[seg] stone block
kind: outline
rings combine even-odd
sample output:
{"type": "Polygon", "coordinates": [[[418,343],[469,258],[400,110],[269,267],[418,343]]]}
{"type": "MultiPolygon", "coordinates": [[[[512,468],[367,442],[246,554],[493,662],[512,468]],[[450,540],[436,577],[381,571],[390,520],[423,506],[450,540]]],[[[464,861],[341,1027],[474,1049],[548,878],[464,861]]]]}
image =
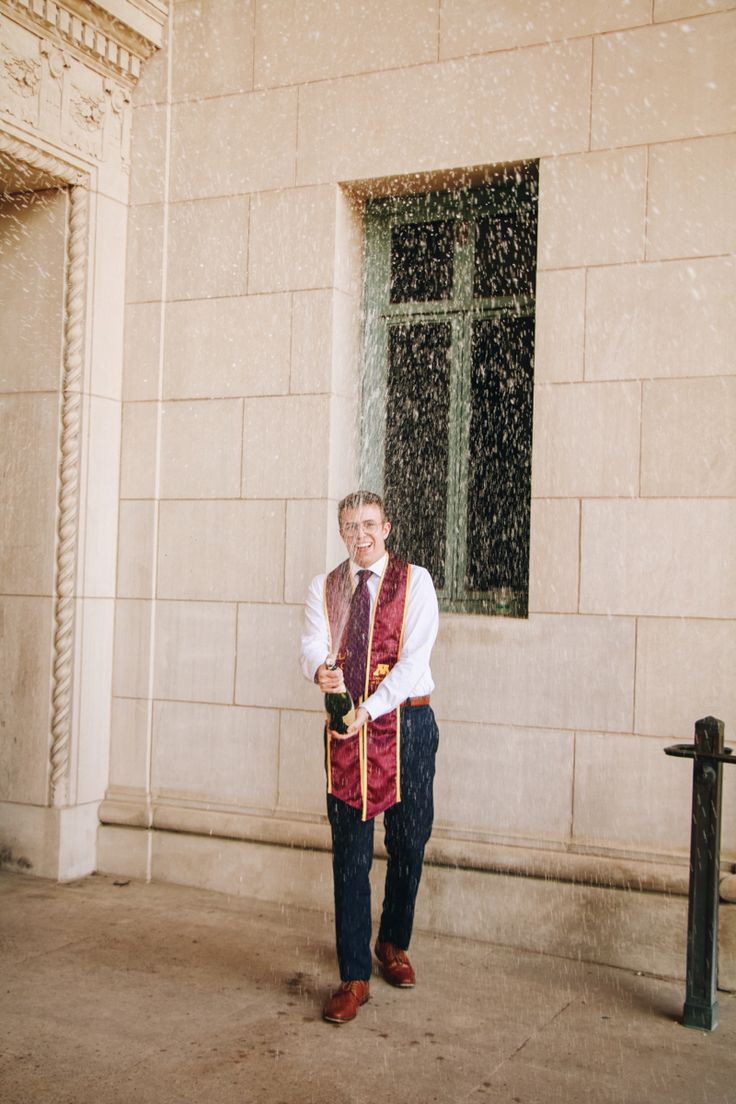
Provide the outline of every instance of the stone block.
{"type": "MultiPolygon", "coordinates": [[[[361,325],[362,308],[359,296],[337,291],[333,300],[332,329],[332,367],[331,390],[333,395],[354,398],[361,393],[363,354],[361,325]]],[[[338,236],[338,247],[340,248],[342,239],[338,236]]]]}
{"type": "Polygon", "coordinates": [[[249,260],[249,289],[250,293],[330,287],[334,284],[335,250],[335,191],[331,186],[313,188],[295,188],[258,194],[252,197],[249,260]]]}
{"type": "Polygon", "coordinates": [[[272,810],[276,804],[278,777],[278,713],[274,711],[205,704],[188,704],[173,702],[156,702],[154,706],[153,737],[152,788],[154,797],[205,802],[223,805],[272,810]]]}
{"type": "Polygon", "coordinates": [[[733,8],[733,0],[654,0],[653,18],[655,22],[675,20],[733,8]]]}
{"type": "Polygon", "coordinates": [[[174,4],[173,39],[172,99],[204,99],[250,90],[253,83],[253,48],[254,0],[200,0],[193,4],[174,4]]]}
{"type": "Polygon", "coordinates": [[[294,904],[323,911],[332,908],[332,874],[329,856],[321,852],[279,847],[258,843],[243,844],[235,840],[186,835],[174,832],[156,832],[153,840],[152,875],[154,879],[250,897],[260,900],[277,901],[286,906],[294,904]]]}
{"type": "Polygon", "coordinates": [[[636,702],[635,731],[642,734],[669,738],[670,742],[688,742],[692,741],[695,721],[711,714],[724,721],[726,744],[736,744],[736,687],[731,676],[736,666],[736,624],[732,621],[671,618],[641,618],[638,623],[636,673],[636,702]]]}
{"type": "Polygon", "coordinates": [[[170,207],[169,222],[167,281],[167,297],[173,300],[245,295],[247,291],[247,270],[249,197],[238,195],[196,200],[174,204],[170,207]]]}
{"type": "Polygon", "coordinates": [[[535,390],[532,471],[532,493],[534,497],[599,497],[632,495],[637,493],[639,476],[640,388],[637,383],[617,382],[604,384],[584,383],[539,385],[535,390]],[[610,432],[612,426],[616,427],[615,435],[610,432]]]}
{"type": "Polygon", "coordinates": [[[715,379],[650,381],[644,384],[642,431],[642,495],[658,497],[736,497],[736,455],[733,444],[736,421],[736,377],[715,379]]]}
{"type": "Polygon", "coordinates": [[[156,528],[156,503],[152,500],[121,500],[119,506],[117,574],[117,595],[123,598],[151,598],[154,594],[154,574],[155,564],[154,555],[156,528]]]}
{"type": "Polygon", "coordinates": [[[543,158],[540,163],[539,228],[538,266],[541,270],[590,265],[613,264],[644,259],[647,173],[647,151],[641,148],[588,153],[556,158],[543,158]]]}
{"type": "Polygon", "coordinates": [[[57,486],[59,398],[57,394],[16,393],[0,396],[0,422],[3,428],[0,438],[0,470],[4,474],[0,484],[0,512],[3,522],[0,532],[0,576],[5,593],[38,595],[53,594],[57,486]]]}
{"type": "Polygon", "coordinates": [[[231,703],[233,698],[236,635],[236,608],[234,604],[221,602],[187,602],[168,601],[156,603],[153,698],[220,703],[231,703]]]}
{"type": "Polygon", "coordinates": [[[285,4],[276,0],[262,0],[258,5],[256,33],[255,87],[276,86],[317,81],[327,78],[379,70],[383,71],[435,61],[437,53],[437,15],[435,3],[430,0],[404,0],[400,5],[388,0],[375,0],[359,5],[326,4],[320,0],[304,0],[297,4],[285,4]]]}
{"type": "Polygon", "coordinates": [[[729,257],[598,268],[589,271],[586,322],[586,378],[591,379],[640,379],[681,376],[696,377],[733,374],[732,350],[736,342],[736,313],[731,309],[736,293],[736,263],[729,257]]]}
{"type": "Polygon", "coordinates": [[[538,271],[536,281],[536,319],[534,365],[535,380],[539,383],[564,382],[582,380],[584,372],[584,348],[586,273],[584,269],[568,269],[561,271],[538,271]]]}
{"type": "MultiPolygon", "coordinates": [[[[440,867],[426,867],[422,885],[422,925],[429,931],[439,931],[466,939],[475,939],[584,961],[604,963],[627,970],[680,978],[684,970],[684,943],[687,920],[687,898],[670,895],[624,892],[617,888],[569,884],[538,878],[533,879],[440,867]]],[[[554,1097],[548,1096],[549,1075],[546,1068],[534,1077],[534,1095],[540,1100],[557,1098],[572,1102],[579,1082],[577,1071],[574,1086],[554,1087],[554,1097]],[[539,1096],[540,1075],[545,1087],[539,1096]]],[[[586,1083],[576,1103],[585,1100],[590,1086],[586,1083]]]]}
{"type": "Polygon", "coordinates": [[[122,396],[125,401],[150,400],[158,398],[159,388],[162,303],[158,302],[144,303],[128,303],[125,310],[124,339],[124,359],[122,396]]]}
{"type": "Polygon", "coordinates": [[[577,500],[533,498],[531,506],[531,534],[529,580],[529,609],[534,613],[552,613],[575,612],[578,605],[579,565],[580,505],[577,500]]]}
{"type": "Polygon", "coordinates": [[[167,309],[164,398],[220,398],[267,394],[284,394],[288,392],[291,331],[289,297],[285,295],[261,295],[170,303],[167,309]]]}
{"type": "Polygon", "coordinates": [[[443,616],[432,660],[432,671],[437,688],[433,696],[439,721],[463,721],[473,723],[482,715],[489,724],[571,730],[588,728],[603,731],[630,731],[633,717],[635,626],[633,619],[536,614],[526,620],[452,615],[443,616]]]}
{"type": "Polygon", "coordinates": [[[596,39],[592,97],[591,146],[597,148],[658,142],[703,135],[727,133],[736,129],[736,99],[734,95],[733,58],[736,51],[736,12],[727,12],[696,20],[640,28],[596,39]]]}
{"type": "Polygon", "coordinates": [[[127,227],[127,207],[99,195],[94,198],[94,294],[91,318],[91,342],[89,372],[85,387],[93,395],[119,400],[122,392],[125,292],[125,274],[121,259],[125,256],[127,227]]]}
{"type": "Polygon", "coordinates": [[[126,262],[126,303],[159,301],[162,296],[164,223],[163,208],[161,204],[131,207],[129,211],[126,262]]]}
{"type": "Polygon", "coordinates": [[[166,200],[165,187],[167,144],[167,120],[168,108],[164,105],[151,105],[137,106],[133,113],[131,170],[130,177],[130,201],[131,205],[162,203],[166,200]]]}
{"type": "Polygon", "coordinates": [[[278,89],[267,92],[252,92],[180,103],[173,107],[171,151],[170,201],[242,194],[267,189],[288,187],[293,184],[296,152],[297,89],[278,89]],[[228,141],[223,141],[223,135],[234,136],[228,141]]]}
{"type": "Polygon", "coordinates": [[[306,184],[337,180],[356,180],[469,165],[488,165],[510,160],[579,151],[588,148],[591,48],[590,41],[580,41],[510,52],[310,84],[300,90],[298,183],[306,184]]]}
{"type": "Polygon", "coordinates": [[[649,153],[647,259],[725,254],[736,250],[736,134],[654,146],[649,153]]]}
{"type": "Polygon", "coordinates": [[[242,493],[245,498],[324,498],[327,490],[326,485],[330,428],[329,401],[325,396],[290,396],[247,399],[245,406],[243,473],[242,493]]]}
{"type": "Polygon", "coordinates": [[[76,648],[75,665],[78,680],[77,715],[75,729],[76,737],[71,750],[69,780],[69,802],[75,804],[92,804],[100,801],[104,796],[109,774],[111,714],[111,688],[112,680],[115,601],[111,598],[86,598],[78,600],[76,607],[76,648]]]}
{"type": "Polygon", "coordinates": [[[147,700],[114,697],[112,701],[111,715],[110,762],[109,780],[112,791],[145,791],[148,787],[149,742],[149,713],[151,706],[147,700]]]}
{"type": "Polygon", "coordinates": [[[158,439],[159,404],[152,402],[135,402],[123,404],[121,457],[120,498],[156,498],[156,479],[158,439]]]}
{"type": "Polygon", "coordinates": [[[0,723],[4,736],[0,743],[0,800],[45,805],[48,799],[50,702],[52,636],[53,632],[53,599],[46,597],[0,596],[0,723]]]}
{"type": "MultiPolygon", "coordinates": [[[[325,815],[326,780],[324,763],[323,712],[283,711],[281,711],[279,768],[278,810],[311,815],[325,815]]],[[[319,695],[315,695],[315,706],[320,707],[319,695]]]]}
{"type": "Polygon", "coordinates": [[[505,50],[571,38],[577,38],[649,23],[651,12],[650,0],[636,0],[623,4],[612,4],[602,0],[565,0],[552,4],[541,4],[535,0],[502,0],[489,4],[484,0],[443,0],[440,15],[440,58],[462,57],[468,54],[505,50]]]}
{"type": "Polygon", "coordinates": [[[61,341],[64,307],[66,222],[67,200],[64,192],[43,191],[18,199],[0,201],[0,232],[4,263],[0,272],[0,300],[3,306],[0,336],[3,352],[0,364],[0,392],[29,391],[55,391],[59,386],[61,375],[61,341]]]}
{"type": "Polygon", "coordinates": [[[317,574],[325,570],[327,545],[327,528],[334,523],[331,506],[325,500],[293,500],[286,503],[285,600],[298,605],[304,602],[310,581],[317,574]]]}
{"type": "Polygon", "coordinates": [[[169,52],[168,33],[165,33],[162,48],[158,49],[143,65],[140,77],[133,92],[132,101],[135,108],[148,104],[165,103],[167,99],[168,70],[169,52]]]}
{"type": "Polygon", "coordinates": [[[150,693],[151,669],[151,623],[152,603],[148,601],[127,599],[118,599],[116,603],[114,641],[113,696],[146,699],[150,693]]]}
{"type": "Polygon", "coordinates": [[[578,732],[575,738],[575,796],[573,837],[576,844],[591,847],[616,847],[654,853],[689,853],[690,833],[691,773],[679,760],[664,755],[665,740],[623,734],[578,732]]]}
{"type": "Polygon", "coordinates": [[[299,667],[300,642],[303,618],[303,605],[275,605],[251,603],[238,607],[238,649],[235,702],[239,704],[272,708],[300,710],[322,710],[323,704],[319,689],[305,679],[299,667]]]}
{"type": "Polygon", "coordinates": [[[78,574],[78,591],[87,596],[114,597],[116,580],[116,550],[118,519],[118,501],[121,428],[120,404],[111,400],[91,396],[85,403],[84,420],[87,427],[81,478],[80,523],[80,540],[78,574]]]}
{"type": "Polygon", "coordinates": [[[160,494],[162,498],[234,498],[240,496],[243,407],[242,399],[211,399],[191,402],[181,401],[164,403],[162,407],[161,429],[160,494]]]}
{"type": "Polygon", "coordinates": [[[161,501],[159,524],[158,597],[166,599],[217,601],[281,601],[283,592],[285,504],[279,501],[249,502],[236,500],[184,501],[161,501]]]}
{"type": "Polygon", "coordinates": [[[97,835],[97,872],[101,874],[113,874],[146,882],[149,876],[148,859],[149,833],[140,829],[100,824],[97,835]]]}
{"type": "Polygon", "coordinates": [[[327,393],[331,390],[333,334],[333,304],[337,294],[331,290],[308,290],[294,293],[292,316],[292,344],[290,390],[291,394],[327,393]]]}
{"type": "Polygon", "coordinates": [[[328,495],[332,500],[339,501],[359,484],[359,457],[361,441],[359,399],[359,393],[357,389],[351,396],[333,395],[330,399],[329,478],[328,487],[328,495]]]}
{"type": "Polygon", "coordinates": [[[441,728],[435,785],[435,814],[438,826],[447,826],[467,832],[481,832],[505,839],[568,840],[572,823],[573,733],[488,725],[444,722],[441,728]]]}
{"type": "Polygon", "coordinates": [[[736,523],[736,504],[725,500],[628,500],[583,502],[580,611],[587,613],[675,617],[727,617],[736,615],[736,545],[733,540],[736,523]]]}

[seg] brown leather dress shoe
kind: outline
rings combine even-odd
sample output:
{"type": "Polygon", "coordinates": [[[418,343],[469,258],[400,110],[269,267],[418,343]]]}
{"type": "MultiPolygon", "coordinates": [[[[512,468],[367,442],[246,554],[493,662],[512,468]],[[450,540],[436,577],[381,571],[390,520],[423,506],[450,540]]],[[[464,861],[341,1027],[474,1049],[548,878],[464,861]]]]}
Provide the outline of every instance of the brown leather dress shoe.
{"type": "Polygon", "coordinates": [[[415,973],[405,951],[388,942],[377,942],[375,948],[375,954],[382,965],[384,977],[392,984],[398,987],[407,988],[415,987],[416,981],[415,973]]]}
{"type": "Polygon", "coordinates": [[[369,998],[369,981],[355,980],[354,981],[342,982],[338,989],[333,993],[326,1003],[323,1010],[323,1018],[330,1022],[341,1024],[355,1019],[359,1007],[367,1002],[369,998]]]}

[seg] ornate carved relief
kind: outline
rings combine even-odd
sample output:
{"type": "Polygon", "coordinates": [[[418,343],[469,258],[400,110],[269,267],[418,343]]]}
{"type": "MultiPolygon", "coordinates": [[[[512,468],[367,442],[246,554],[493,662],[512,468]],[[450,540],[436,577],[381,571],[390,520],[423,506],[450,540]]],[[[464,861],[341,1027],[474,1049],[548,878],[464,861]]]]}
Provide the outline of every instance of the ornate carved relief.
{"type": "MultiPolygon", "coordinates": [[[[123,174],[129,172],[132,119],[131,92],[140,73],[141,63],[154,52],[154,44],[105,10],[105,5],[86,0],[0,0],[0,109],[12,122],[24,124],[53,142],[115,167],[117,161],[123,174]]],[[[148,0],[144,10],[165,17],[165,7],[157,0],[148,0]]],[[[133,7],[139,0],[129,0],[133,7]]]]}
{"type": "Polygon", "coordinates": [[[6,78],[14,82],[18,94],[24,97],[35,96],[40,80],[40,63],[30,58],[19,57],[10,55],[3,58],[3,67],[5,71],[6,78]]]}
{"type": "Polygon", "coordinates": [[[108,78],[103,87],[109,98],[110,111],[108,111],[105,132],[105,150],[118,151],[120,156],[121,166],[126,173],[130,171],[130,157],[132,122],[131,93],[108,78]]]}
{"type": "Polygon", "coordinates": [[[22,28],[13,27],[2,35],[2,44],[0,48],[0,103],[5,112],[24,123],[36,126],[38,121],[41,74],[38,39],[22,28]]]}
{"type": "Polygon", "coordinates": [[[69,46],[80,51],[101,71],[115,71],[118,76],[129,81],[132,87],[140,75],[141,63],[153,54],[155,47],[153,43],[93,4],[61,3],[56,0],[3,0],[3,6],[18,20],[30,25],[35,24],[55,34],[69,46]]]}

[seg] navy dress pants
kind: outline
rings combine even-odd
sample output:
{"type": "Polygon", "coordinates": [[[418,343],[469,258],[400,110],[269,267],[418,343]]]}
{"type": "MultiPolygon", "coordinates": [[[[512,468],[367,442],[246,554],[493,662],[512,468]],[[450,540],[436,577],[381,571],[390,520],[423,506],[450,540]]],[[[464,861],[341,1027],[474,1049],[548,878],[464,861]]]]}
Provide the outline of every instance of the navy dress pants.
{"type": "MultiPolygon", "coordinates": [[[[378,939],[406,950],[411,940],[415,902],[421,876],[425,845],[430,837],[433,821],[433,783],[439,734],[432,709],[427,705],[401,709],[401,741],[400,745],[401,801],[384,812],[385,841],[388,859],[383,906],[378,939]]],[[[371,942],[371,902],[369,877],[373,856],[374,820],[361,821],[361,812],[328,794],[327,809],[332,831],[337,956],[342,981],[370,979],[372,971],[371,942]]]]}

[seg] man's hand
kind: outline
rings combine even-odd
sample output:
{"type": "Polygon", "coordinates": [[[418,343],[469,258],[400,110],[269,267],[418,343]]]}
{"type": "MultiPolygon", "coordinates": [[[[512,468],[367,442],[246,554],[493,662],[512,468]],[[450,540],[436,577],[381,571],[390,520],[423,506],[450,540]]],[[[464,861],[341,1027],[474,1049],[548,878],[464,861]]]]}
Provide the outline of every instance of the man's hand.
{"type": "Polygon", "coordinates": [[[348,738],[358,733],[363,726],[371,719],[366,709],[361,706],[357,709],[354,722],[350,725],[345,733],[337,733],[331,730],[330,733],[332,737],[339,740],[348,738]]]}
{"type": "Polygon", "coordinates": [[[318,668],[315,675],[315,680],[321,691],[325,693],[337,691],[342,683],[343,675],[341,668],[329,668],[326,663],[322,663],[318,668]]]}

